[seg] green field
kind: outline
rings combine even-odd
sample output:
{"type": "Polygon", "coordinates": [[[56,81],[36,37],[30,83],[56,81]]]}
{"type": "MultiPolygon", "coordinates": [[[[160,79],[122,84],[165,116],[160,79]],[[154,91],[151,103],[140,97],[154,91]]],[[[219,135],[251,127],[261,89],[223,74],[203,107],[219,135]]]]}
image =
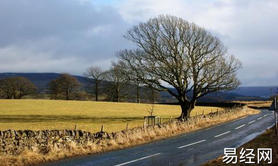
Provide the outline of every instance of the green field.
{"type": "MultiPolygon", "coordinates": [[[[34,130],[47,129],[74,129],[76,124],[78,130],[79,129],[94,132],[99,131],[102,125],[104,125],[104,130],[109,132],[114,131],[118,131],[126,128],[126,124],[128,123],[129,128],[143,125],[143,117],[149,115],[148,111],[152,106],[146,104],[104,102],[82,101],[43,100],[25,100],[0,100],[0,130],[15,129],[30,129],[34,130]]],[[[163,120],[167,120],[171,117],[175,118],[180,115],[180,107],[172,105],[156,105],[154,107],[154,115],[160,116],[163,120]]],[[[212,107],[196,107],[192,112],[192,116],[199,114],[223,110],[222,108],[212,107]]]]}

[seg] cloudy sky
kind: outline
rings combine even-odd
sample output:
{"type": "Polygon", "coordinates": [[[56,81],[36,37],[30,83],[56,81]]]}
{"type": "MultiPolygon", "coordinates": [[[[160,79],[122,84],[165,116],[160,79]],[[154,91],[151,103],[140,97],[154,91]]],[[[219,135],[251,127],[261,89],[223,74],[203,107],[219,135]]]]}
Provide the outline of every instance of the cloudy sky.
{"type": "Polygon", "coordinates": [[[220,38],[228,48],[230,53],[234,55],[241,60],[243,67],[238,74],[243,86],[259,86],[278,85],[278,0],[272,0],[163,0],[0,0],[0,72],[67,72],[73,74],[82,75],[86,68],[92,65],[97,65],[108,68],[112,60],[115,60],[115,52],[121,49],[133,47],[133,45],[122,37],[127,30],[140,22],[144,22],[150,18],[162,14],[169,14],[181,17],[187,20],[205,28],[220,38]]]}

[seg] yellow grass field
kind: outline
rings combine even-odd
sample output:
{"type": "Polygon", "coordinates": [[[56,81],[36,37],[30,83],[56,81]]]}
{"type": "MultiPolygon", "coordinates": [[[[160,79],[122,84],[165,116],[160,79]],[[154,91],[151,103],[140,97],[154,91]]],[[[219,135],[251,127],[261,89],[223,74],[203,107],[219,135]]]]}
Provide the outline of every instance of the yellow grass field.
{"type": "Polygon", "coordinates": [[[258,108],[259,109],[265,107],[270,107],[272,103],[272,101],[234,101],[238,103],[246,104],[251,107],[258,108]]]}
{"type": "MultiPolygon", "coordinates": [[[[15,130],[22,129],[30,129],[34,130],[49,129],[74,129],[76,124],[77,129],[93,132],[99,131],[102,125],[104,125],[104,131],[111,132],[119,131],[125,129],[127,124],[129,128],[143,125],[143,117],[149,115],[148,110],[152,107],[147,104],[124,103],[104,102],[82,101],[73,101],[51,100],[31,100],[27,99],[25,100],[0,100],[0,130],[15,129],[15,130]]],[[[154,115],[160,116],[163,120],[167,120],[171,117],[175,118],[180,115],[180,107],[173,105],[160,105],[156,104],[154,107],[154,115]]],[[[197,114],[207,113],[224,110],[223,108],[215,107],[197,107],[192,111],[191,115],[194,116],[197,114]]]]}

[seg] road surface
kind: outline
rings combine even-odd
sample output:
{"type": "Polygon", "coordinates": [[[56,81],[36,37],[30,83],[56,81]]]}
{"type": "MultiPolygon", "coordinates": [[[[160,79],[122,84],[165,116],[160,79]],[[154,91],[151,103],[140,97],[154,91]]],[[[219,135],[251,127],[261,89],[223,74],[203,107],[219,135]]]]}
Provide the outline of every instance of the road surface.
{"type": "Polygon", "coordinates": [[[77,157],[58,161],[46,164],[46,166],[124,166],[128,165],[137,166],[177,166],[196,166],[202,164],[223,154],[224,148],[233,148],[238,147],[254,138],[261,133],[274,124],[273,112],[267,110],[263,110],[259,115],[253,115],[230,122],[193,132],[181,135],[167,139],[126,149],[109,152],[97,155],[77,157]]]}

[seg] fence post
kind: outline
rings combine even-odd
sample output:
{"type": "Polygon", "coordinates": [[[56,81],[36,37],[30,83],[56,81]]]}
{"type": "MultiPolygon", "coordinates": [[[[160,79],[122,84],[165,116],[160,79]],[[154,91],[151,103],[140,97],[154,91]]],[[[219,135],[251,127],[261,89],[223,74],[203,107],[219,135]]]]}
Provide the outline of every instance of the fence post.
{"type": "Polygon", "coordinates": [[[278,131],[277,122],[277,113],[275,111],[277,110],[274,111],[275,121],[275,132],[276,136],[278,136],[278,132],[277,129],[278,131]]]}
{"type": "Polygon", "coordinates": [[[277,112],[276,114],[277,108],[277,97],[275,97],[274,100],[274,111],[275,125],[275,131],[276,137],[278,135],[277,126],[277,112]]]}
{"type": "Polygon", "coordinates": [[[100,132],[103,132],[104,126],[102,123],[101,130],[100,132]]]}

